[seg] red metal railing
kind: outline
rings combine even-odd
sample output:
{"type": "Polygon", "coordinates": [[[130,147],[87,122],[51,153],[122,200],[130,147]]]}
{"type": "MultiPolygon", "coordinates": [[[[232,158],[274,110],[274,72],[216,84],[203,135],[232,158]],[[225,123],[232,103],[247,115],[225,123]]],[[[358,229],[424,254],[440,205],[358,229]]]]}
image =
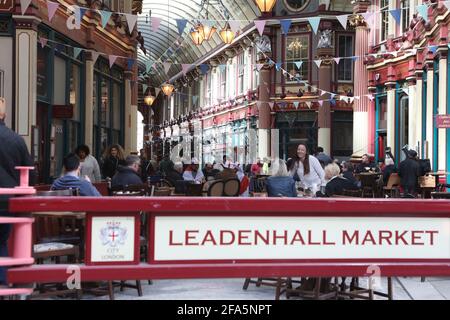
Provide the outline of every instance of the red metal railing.
{"type": "MultiPolygon", "coordinates": [[[[32,197],[23,199],[10,199],[10,208],[11,212],[56,212],[65,211],[105,213],[112,216],[125,212],[146,212],[152,220],[155,216],[199,216],[203,217],[216,216],[236,216],[331,217],[408,217],[412,219],[420,217],[450,219],[450,200],[425,200],[333,199],[280,199],[260,198],[256,199],[228,198],[132,198],[128,197],[100,198],[46,198],[32,197]]],[[[294,277],[369,276],[368,267],[375,264],[379,267],[383,276],[450,276],[450,259],[432,260],[413,260],[399,259],[363,261],[347,259],[343,261],[332,260],[316,261],[244,261],[192,263],[188,261],[173,263],[141,263],[137,265],[110,265],[94,266],[78,265],[82,281],[111,280],[204,278],[228,278],[289,276],[294,277]]],[[[67,272],[69,265],[38,265],[31,267],[11,268],[8,273],[9,282],[15,284],[35,282],[65,282],[68,276],[67,272]]]]}
{"type": "MultiPolygon", "coordinates": [[[[8,257],[0,257],[0,267],[9,267],[29,265],[33,264],[35,260],[31,257],[32,235],[32,226],[34,219],[30,218],[0,217],[0,224],[13,224],[13,238],[12,255],[8,257]]],[[[0,195],[31,195],[36,193],[35,189],[29,186],[29,171],[35,169],[32,167],[16,167],[16,169],[20,170],[20,186],[15,188],[0,188],[0,195]]],[[[32,289],[28,288],[0,288],[0,296],[13,295],[28,295],[32,293],[32,289]]]]}

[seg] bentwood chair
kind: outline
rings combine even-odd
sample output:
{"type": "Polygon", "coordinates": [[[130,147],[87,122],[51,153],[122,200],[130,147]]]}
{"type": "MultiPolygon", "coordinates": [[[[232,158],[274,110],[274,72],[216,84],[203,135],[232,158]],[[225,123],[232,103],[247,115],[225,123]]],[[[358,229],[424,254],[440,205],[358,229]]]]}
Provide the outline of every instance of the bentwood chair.
{"type": "Polygon", "coordinates": [[[220,197],[223,195],[224,189],[224,182],[221,180],[217,180],[213,182],[212,182],[208,189],[207,193],[208,197],[220,197]]]}
{"type": "Polygon", "coordinates": [[[239,195],[240,187],[240,183],[239,179],[236,178],[232,178],[227,180],[224,182],[224,189],[223,196],[228,197],[238,197],[239,195]]]}

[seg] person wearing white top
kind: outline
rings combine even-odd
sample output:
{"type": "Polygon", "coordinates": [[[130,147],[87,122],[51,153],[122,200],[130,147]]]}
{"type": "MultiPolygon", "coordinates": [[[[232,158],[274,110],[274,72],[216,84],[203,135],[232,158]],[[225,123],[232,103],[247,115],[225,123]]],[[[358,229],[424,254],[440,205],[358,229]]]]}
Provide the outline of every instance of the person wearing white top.
{"type": "Polygon", "coordinates": [[[314,194],[320,190],[321,186],[325,186],[326,183],[325,178],[325,173],[318,159],[313,156],[309,155],[306,145],[300,144],[297,150],[297,159],[296,164],[291,172],[292,177],[296,171],[300,179],[301,183],[305,189],[310,189],[314,194]]]}
{"type": "Polygon", "coordinates": [[[183,179],[186,181],[193,181],[198,184],[202,183],[204,179],[204,175],[202,171],[203,170],[199,170],[199,163],[197,159],[193,158],[190,165],[188,167],[183,174],[183,179]]]}

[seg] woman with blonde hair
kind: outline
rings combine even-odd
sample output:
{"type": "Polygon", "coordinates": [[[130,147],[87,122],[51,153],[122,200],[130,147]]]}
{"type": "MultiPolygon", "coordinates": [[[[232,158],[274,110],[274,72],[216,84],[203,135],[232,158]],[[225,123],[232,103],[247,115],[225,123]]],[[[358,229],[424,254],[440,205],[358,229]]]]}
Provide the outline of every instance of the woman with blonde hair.
{"type": "Polygon", "coordinates": [[[324,170],[325,174],[325,179],[328,181],[325,187],[325,194],[318,193],[318,196],[322,196],[330,197],[336,194],[342,194],[344,190],[355,190],[359,189],[353,182],[346,178],[342,176],[341,177],[340,168],[335,162],[326,166],[324,170]]]}
{"type": "Polygon", "coordinates": [[[104,160],[102,170],[103,176],[106,178],[110,178],[112,179],[116,172],[119,166],[126,166],[124,151],[122,147],[117,144],[115,144],[108,147],[105,151],[103,158],[104,160]]]}
{"type": "Polygon", "coordinates": [[[271,169],[271,176],[266,180],[266,184],[269,197],[279,197],[281,196],[286,197],[297,197],[297,193],[294,179],[290,175],[287,169],[286,163],[281,159],[276,159],[272,162],[271,169]]]}

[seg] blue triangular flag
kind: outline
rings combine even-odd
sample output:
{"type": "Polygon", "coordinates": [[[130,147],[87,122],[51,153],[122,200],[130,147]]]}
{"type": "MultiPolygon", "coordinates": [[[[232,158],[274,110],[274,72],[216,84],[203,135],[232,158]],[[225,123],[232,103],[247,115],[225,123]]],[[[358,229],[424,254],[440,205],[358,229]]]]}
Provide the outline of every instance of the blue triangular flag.
{"type": "Polygon", "coordinates": [[[127,61],[128,70],[131,70],[135,62],[135,60],[131,58],[130,57],[127,61]]]}
{"type": "Polygon", "coordinates": [[[74,48],[73,55],[76,60],[80,54],[82,50],[81,48],[75,47],[74,48]]]}
{"type": "Polygon", "coordinates": [[[354,56],[351,58],[353,61],[354,63],[357,59],[358,60],[359,57],[358,56],[354,56]]]}
{"type": "Polygon", "coordinates": [[[209,68],[210,67],[206,64],[201,64],[200,67],[201,73],[204,75],[208,72],[209,68]]]}
{"type": "Polygon", "coordinates": [[[184,19],[176,19],[177,26],[179,34],[182,35],[187,24],[188,20],[184,19]]]}
{"type": "Polygon", "coordinates": [[[81,7],[80,8],[80,20],[82,20],[85,14],[88,10],[90,10],[89,8],[81,7]]]}
{"type": "Polygon", "coordinates": [[[292,21],[293,20],[287,19],[285,20],[280,20],[280,22],[282,29],[282,33],[286,35],[288,34],[292,21]]]}
{"type": "Polygon", "coordinates": [[[279,71],[280,71],[282,63],[280,62],[279,62],[275,64],[276,70],[279,71]]]}
{"type": "Polygon", "coordinates": [[[434,54],[437,50],[438,46],[436,45],[431,45],[433,46],[429,46],[428,49],[434,54]]]}
{"type": "Polygon", "coordinates": [[[428,6],[427,4],[417,5],[417,10],[420,16],[422,16],[424,18],[427,23],[428,21],[428,6]]]}
{"type": "Polygon", "coordinates": [[[392,9],[394,10],[390,10],[390,12],[392,16],[395,20],[398,25],[400,24],[401,20],[401,10],[403,9],[392,9]]]}
{"type": "Polygon", "coordinates": [[[303,63],[303,61],[297,61],[293,63],[296,65],[297,69],[301,70],[300,69],[303,63]]]}
{"type": "Polygon", "coordinates": [[[299,106],[299,102],[297,101],[295,102],[293,102],[295,109],[298,109],[299,106]]]}
{"type": "Polygon", "coordinates": [[[310,17],[309,19],[308,17],[308,22],[309,22],[315,34],[316,33],[317,33],[319,26],[321,18],[319,17],[310,17]]]}
{"type": "Polygon", "coordinates": [[[102,27],[105,28],[112,14],[112,13],[113,12],[109,11],[100,10],[101,17],[102,21],[102,27]]]}

